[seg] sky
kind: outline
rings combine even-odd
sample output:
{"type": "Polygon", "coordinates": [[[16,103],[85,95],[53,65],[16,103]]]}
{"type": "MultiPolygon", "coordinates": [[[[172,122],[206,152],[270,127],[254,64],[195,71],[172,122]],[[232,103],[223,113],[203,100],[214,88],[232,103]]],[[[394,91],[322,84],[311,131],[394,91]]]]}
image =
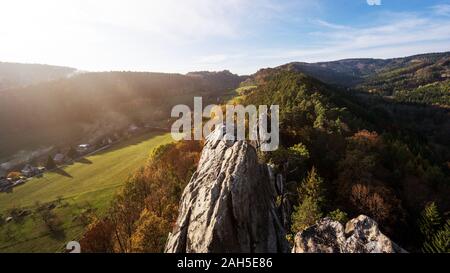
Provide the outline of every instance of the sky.
{"type": "Polygon", "coordinates": [[[422,53],[450,51],[450,0],[301,0],[294,1],[276,0],[58,0],[0,0],[0,62],[39,63],[74,67],[86,71],[149,71],[185,73],[189,71],[211,70],[218,71],[226,69],[239,74],[251,74],[261,68],[272,67],[294,61],[317,62],[360,57],[383,58],[399,57],[422,53]]]}

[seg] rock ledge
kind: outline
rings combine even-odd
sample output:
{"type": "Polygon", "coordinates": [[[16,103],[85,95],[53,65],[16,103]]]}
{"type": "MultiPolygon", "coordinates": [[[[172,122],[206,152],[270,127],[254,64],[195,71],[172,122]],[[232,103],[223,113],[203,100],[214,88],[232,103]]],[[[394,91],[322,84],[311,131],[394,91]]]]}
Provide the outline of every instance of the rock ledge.
{"type": "Polygon", "coordinates": [[[393,242],[379,230],[377,223],[372,219],[364,215],[360,216],[349,221],[345,227],[340,223],[329,218],[324,218],[316,224],[295,235],[295,241],[292,253],[405,253],[407,252],[393,242]]]}

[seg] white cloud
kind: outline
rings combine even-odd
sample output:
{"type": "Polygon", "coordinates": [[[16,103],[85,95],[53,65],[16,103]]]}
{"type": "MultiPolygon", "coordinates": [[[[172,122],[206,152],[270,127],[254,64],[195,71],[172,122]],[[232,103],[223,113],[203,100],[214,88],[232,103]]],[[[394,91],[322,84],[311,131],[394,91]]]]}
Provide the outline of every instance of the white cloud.
{"type": "Polygon", "coordinates": [[[318,19],[314,21],[317,25],[328,28],[338,30],[350,30],[350,27],[344,25],[334,24],[326,21],[324,20],[318,19]]]}
{"type": "Polygon", "coordinates": [[[36,1],[17,0],[3,3],[0,12],[0,32],[19,32],[29,35],[35,31],[37,37],[45,33],[55,34],[71,27],[78,27],[85,31],[90,28],[96,31],[104,31],[106,27],[115,30],[122,29],[128,31],[146,32],[150,35],[157,35],[164,39],[177,37],[177,41],[185,38],[198,39],[213,36],[231,37],[236,35],[238,20],[234,15],[239,16],[240,1],[236,0],[215,3],[204,0],[186,0],[182,1],[168,0],[154,0],[150,1],[134,0],[98,0],[94,1],[84,0],[44,0],[36,1]]]}
{"type": "Polygon", "coordinates": [[[441,4],[431,7],[431,8],[436,15],[443,16],[450,16],[450,4],[441,4]]]}
{"type": "MultiPolygon", "coordinates": [[[[184,72],[191,70],[210,69],[218,70],[227,69],[241,73],[250,73],[261,67],[271,66],[291,61],[313,61],[362,56],[367,57],[392,57],[404,54],[437,51],[450,48],[450,21],[448,17],[450,5],[438,5],[416,14],[384,13],[382,20],[367,19],[363,27],[332,22],[326,12],[336,12],[324,6],[324,0],[282,1],[268,0],[112,0],[16,0],[2,2],[0,9],[0,61],[33,62],[71,66],[86,70],[134,70],[184,72]]],[[[373,0],[374,5],[382,2],[373,0]]],[[[374,9],[379,15],[380,9],[374,9]]]]}
{"type": "Polygon", "coordinates": [[[377,5],[381,5],[381,0],[367,0],[367,4],[371,6],[377,5]]]}
{"type": "MultiPolygon", "coordinates": [[[[60,0],[16,0],[2,2],[0,9],[0,61],[35,62],[72,66],[87,70],[129,69],[176,71],[183,70],[187,62],[196,63],[200,52],[204,50],[203,56],[216,55],[212,51],[216,42],[218,47],[230,41],[238,43],[244,37],[258,36],[258,31],[264,32],[264,25],[289,14],[290,9],[294,4],[297,12],[299,6],[316,5],[314,0],[303,1],[299,3],[280,3],[270,0],[230,0],[222,1],[200,0],[60,0]]],[[[203,59],[207,62],[225,60],[222,55],[203,59]]]]}
{"type": "Polygon", "coordinates": [[[258,58],[265,60],[279,60],[280,64],[290,61],[308,61],[313,62],[358,57],[367,57],[386,58],[409,55],[426,52],[441,51],[450,48],[450,20],[436,20],[411,14],[400,14],[390,13],[383,16],[385,22],[367,27],[354,27],[342,25],[337,25],[323,21],[317,23],[325,28],[320,31],[309,33],[322,43],[311,47],[289,48],[283,48],[261,52],[258,58]]]}

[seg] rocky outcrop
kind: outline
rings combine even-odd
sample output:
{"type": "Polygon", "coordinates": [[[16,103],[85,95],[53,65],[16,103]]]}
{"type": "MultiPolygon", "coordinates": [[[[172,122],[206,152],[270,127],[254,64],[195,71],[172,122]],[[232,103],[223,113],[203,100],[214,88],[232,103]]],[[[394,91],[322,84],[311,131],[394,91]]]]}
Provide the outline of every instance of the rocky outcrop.
{"type": "MultiPolygon", "coordinates": [[[[228,141],[224,139],[225,127],[220,127],[207,137],[197,169],[184,191],[181,199],[179,215],[173,231],[169,236],[165,249],[166,252],[187,253],[263,253],[290,252],[283,227],[289,222],[290,214],[289,209],[290,205],[282,201],[277,209],[275,201],[278,197],[284,195],[285,182],[282,176],[275,174],[272,167],[258,162],[256,150],[248,141],[228,141]]],[[[296,235],[292,253],[396,253],[405,251],[394,243],[380,231],[376,222],[367,216],[362,215],[346,223],[345,227],[339,222],[326,218],[296,235]]]]}
{"type": "Polygon", "coordinates": [[[270,178],[267,166],[259,163],[255,148],[246,141],[227,141],[223,139],[225,129],[221,127],[208,136],[199,163],[199,167],[184,190],[181,201],[179,214],[174,231],[170,234],[165,248],[166,252],[208,253],[227,252],[250,253],[264,253],[289,252],[284,230],[280,222],[275,203],[276,190],[270,178]]]}
{"type": "Polygon", "coordinates": [[[329,218],[322,219],[317,224],[306,229],[295,236],[295,241],[292,253],[402,253],[407,252],[393,242],[379,230],[377,223],[372,219],[361,214],[360,216],[349,221],[344,228],[342,224],[329,218]]]}

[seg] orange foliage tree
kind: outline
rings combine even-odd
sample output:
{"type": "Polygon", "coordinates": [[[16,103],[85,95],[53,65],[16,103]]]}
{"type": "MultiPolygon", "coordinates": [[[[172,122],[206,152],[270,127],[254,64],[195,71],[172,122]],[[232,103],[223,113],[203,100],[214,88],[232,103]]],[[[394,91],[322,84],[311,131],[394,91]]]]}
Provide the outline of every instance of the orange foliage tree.
{"type": "Polygon", "coordinates": [[[404,221],[405,214],[400,201],[395,192],[388,184],[377,178],[377,172],[383,169],[380,160],[379,152],[384,146],[382,139],[376,132],[370,132],[364,129],[348,139],[348,144],[345,156],[339,163],[338,192],[339,199],[348,210],[356,214],[365,214],[371,217],[384,227],[387,232],[392,232],[395,225],[404,221]]]}
{"type": "Polygon", "coordinates": [[[112,223],[108,218],[103,219],[96,219],[88,226],[87,230],[80,241],[81,249],[82,252],[99,252],[104,253],[113,252],[113,245],[112,238],[114,230],[112,223]]]}
{"type": "Polygon", "coordinates": [[[116,196],[108,213],[108,217],[113,230],[111,234],[111,244],[116,252],[161,252],[164,247],[166,238],[176,220],[178,212],[178,205],[183,190],[195,170],[199,159],[202,146],[199,141],[181,141],[174,143],[160,146],[153,152],[145,166],[138,170],[130,176],[122,191],[116,196]]]}

